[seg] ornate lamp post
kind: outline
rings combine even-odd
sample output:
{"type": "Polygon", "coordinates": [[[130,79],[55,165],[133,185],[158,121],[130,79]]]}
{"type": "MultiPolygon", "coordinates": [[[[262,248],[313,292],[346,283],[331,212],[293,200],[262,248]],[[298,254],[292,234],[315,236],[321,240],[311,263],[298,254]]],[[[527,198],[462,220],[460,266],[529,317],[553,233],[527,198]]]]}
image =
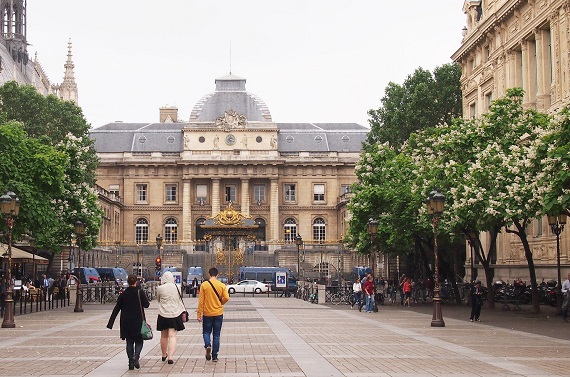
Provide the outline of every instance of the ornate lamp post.
{"type": "Polygon", "coordinates": [[[13,289],[11,272],[12,270],[12,251],[11,247],[12,239],[12,231],[15,221],[15,217],[18,216],[19,210],[20,202],[15,193],[10,191],[0,197],[0,206],[2,214],[5,219],[8,230],[8,264],[7,285],[4,316],[1,328],[15,328],[14,315],[13,289]]]}
{"type": "Polygon", "coordinates": [[[373,280],[374,298],[374,302],[373,311],[378,313],[378,308],[376,300],[377,295],[376,284],[375,282],[376,278],[375,272],[376,274],[376,251],[375,244],[376,238],[378,231],[378,225],[379,225],[378,221],[371,218],[368,222],[367,227],[367,231],[371,238],[371,267],[373,280]]]}
{"type": "Polygon", "coordinates": [[[435,275],[434,280],[435,284],[433,302],[433,315],[431,325],[433,327],[445,327],[445,323],[442,316],[439,280],[438,255],[437,232],[437,228],[440,216],[443,212],[444,207],[445,197],[439,190],[435,190],[430,193],[426,202],[428,213],[432,218],[432,222],[434,237],[434,259],[435,275]]]}
{"type": "Polygon", "coordinates": [[[557,298],[557,302],[556,313],[561,315],[562,311],[562,303],[563,299],[561,289],[561,279],[560,256],[560,235],[563,230],[567,220],[567,214],[564,212],[557,215],[555,214],[548,214],[548,222],[551,228],[552,232],[556,237],[557,247],[557,292],[556,290],[557,298]]]}
{"type": "Polygon", "coordinates": [[[83,297],[81,288],[81,245],[83,237],[86,233],[85,228],[85,224],[78,220],[74,225],[77,242],[78,254],[77,268],[78,274],[77,278],[78,282],[76,293],[76,302],[74,312],[82,312],[84,311],[82,307],[82,301],[83,297]]]}
{"type": "Polygon", "coordinates": [[[297,247],[297,279],[299,282],[300,278],[300,246],[301,246],[303,242],[302,238],[298,233],[295,238],[295,243],[297,247]]]}

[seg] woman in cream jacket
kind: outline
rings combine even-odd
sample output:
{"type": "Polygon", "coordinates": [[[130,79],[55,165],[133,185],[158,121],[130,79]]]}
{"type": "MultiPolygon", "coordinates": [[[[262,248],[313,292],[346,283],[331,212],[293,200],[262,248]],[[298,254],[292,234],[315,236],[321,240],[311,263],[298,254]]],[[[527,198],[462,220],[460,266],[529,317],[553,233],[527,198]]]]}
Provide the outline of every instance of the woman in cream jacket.
{"type": "Polygon", "coordinates": [[[177,333],[185,328],[181,318],[182,313],[185,309],[182,300],[178,286],[174,283],[174,277],[170,271],[166,271],[161,278],[161,284],[157,289],[158,314],[156,330],[161,332],[161,336],[160,343],[162,355],[162,361],[168,360],[168,364],[173,364],[173,357],[176,349],[177,333]]]}

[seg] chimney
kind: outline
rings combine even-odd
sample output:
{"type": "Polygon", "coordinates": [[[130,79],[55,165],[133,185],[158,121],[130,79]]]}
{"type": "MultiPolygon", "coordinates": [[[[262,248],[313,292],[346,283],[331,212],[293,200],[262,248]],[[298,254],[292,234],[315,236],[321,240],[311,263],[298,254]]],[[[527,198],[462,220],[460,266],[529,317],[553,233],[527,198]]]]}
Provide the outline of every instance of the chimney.
{"type": "Polygon", "coordinates": [[[158,110],[160,111],[159,120],[160,123],[173,123],[178,122],[178,108],[176,107],[164,106],[166,107],[162,107],[158,110]]]}

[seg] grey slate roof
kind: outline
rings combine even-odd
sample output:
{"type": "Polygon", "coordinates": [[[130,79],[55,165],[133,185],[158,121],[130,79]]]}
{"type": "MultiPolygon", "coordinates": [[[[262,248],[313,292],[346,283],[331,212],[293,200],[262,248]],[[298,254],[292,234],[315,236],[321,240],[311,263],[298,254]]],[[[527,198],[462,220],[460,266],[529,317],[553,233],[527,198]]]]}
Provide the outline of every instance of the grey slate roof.
{"type": "Polygon", "coordinates": [[[223,116],[226,110],[233,110],[245,115],[248,122],[261,122],[269,124],[275,124],[278,130],[278,152],[292,153],[305,151],[316,152],[359,152],[362,148],[362,143],[365,139],[369,129],[356,123],[273,123],[269,110],[263,101],[257,97],[245,91],[245,79],[234,75],[228,75],[215,80],[216,86],[216,91],[203,97],[193,108],[189,122],[165,123],[130,123],[116,122],[107,124],[91,131],[90,137],[95,140],[95,148],[98,153],[147,152],[183,152],[183,128],[193,124],[204,124],[204,127],[213,127],[217,118],[223,116]]]}

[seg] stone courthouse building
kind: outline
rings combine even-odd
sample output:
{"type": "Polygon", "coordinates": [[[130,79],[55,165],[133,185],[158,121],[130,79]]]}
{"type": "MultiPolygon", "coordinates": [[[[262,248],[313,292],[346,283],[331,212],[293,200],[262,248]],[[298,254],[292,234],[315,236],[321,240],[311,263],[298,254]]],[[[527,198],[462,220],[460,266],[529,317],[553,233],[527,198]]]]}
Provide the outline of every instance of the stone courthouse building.
{"type": "MultiPolygon", "coordinates": [[[[467,25],[464,29],[462,44],[451,58],[462,67],[463,113],[465,117],[477,117],[488,110],[493,100],[505,96],[507,88],[522,87],[525,91],[523,106],[544,112],[555,113],[570,102],[570,0],[488,0],[476,1],[464,1],[467,25]]],[[[535,219],[528,232],[530,244],[536,266],[537,279],[557,279],[557,261],[556,238],[551,231],[546,218],[535,219]]],[[[528,269],[522,245],[517,236],[503,232],[499,237],[497,248],[492,258],[496,278],[510,281],[519,277],[528,281],[528,269]]],[[[570,264],[568,229],[561,234],[561,265],[567,268],[570,264]]],[[[479,275],[484,273],[480,267],[479,275]]]]}
{"type": "Polygon", "coordinates": [[[355,124],[323,123],[279,123],[274,121],[269,109],[260,98],[246,91],[246,79],[231,75],[215,79],[215,90],[198,101],[192,109],[189,120],[179,120],[177,107],[164,107],[159,109],[157,122],[139,123],[114,122],[95,129],[91,133],[100,161],[97,176],[106,217],[101,232],[101,252],[116,257],[119,265],[142,264],[144,269],[154,271],[154,258],[160,252],[163,266],[217,265],[226,273],[235,277],[238,265],[282,265],[296,272],[298,265],[305,276],[336,278],[344,270],[349,272],[353,263],[350,255],[339,242],[347,226],[346,205],[351,185],[356,182],[355,168],[368,128],[355,124]],[[296,235],[302,236],[303,244],[297,250],[296,235]],[[162,238],[162,247],[157,246],[156,238],[162,238]]]}

